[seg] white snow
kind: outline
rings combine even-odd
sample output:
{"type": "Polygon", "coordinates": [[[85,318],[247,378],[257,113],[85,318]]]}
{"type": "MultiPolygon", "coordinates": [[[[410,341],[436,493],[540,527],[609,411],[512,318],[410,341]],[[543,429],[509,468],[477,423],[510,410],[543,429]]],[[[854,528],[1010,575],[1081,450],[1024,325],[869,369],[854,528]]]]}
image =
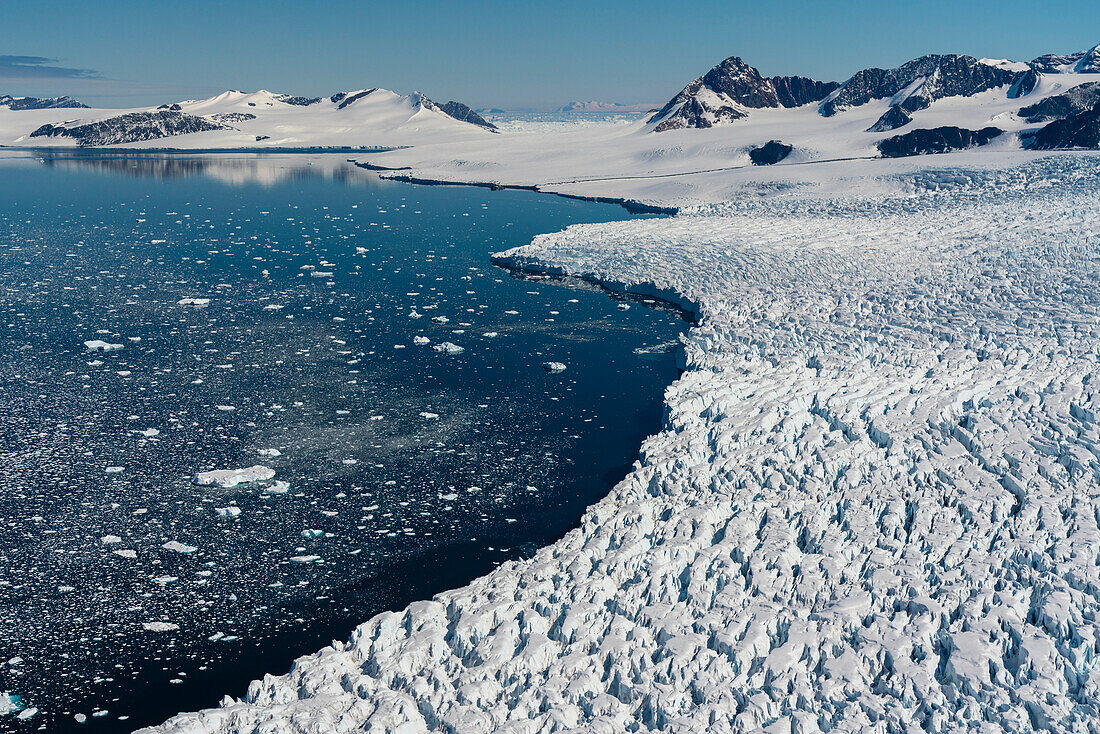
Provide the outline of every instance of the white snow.
{"type": "Polygon", "coordinates": [[[240,484],[268,481],[275,477],[275,470],[262,465],[255,465],[247,468],[239,469],[216,470],[195,474],[194,483],[200,485],[215,485],[226,488],[234,487],[240,484]]]}
{"type": "Polygon", "coordinates": [[[115,351],[123,349],[124,344],[110,343],[100,340],[88,340],[83,342],[87,349],[91,351],[100,351],[104,352],[115,351]]]}
{"type": "MultiPolygon", "coordinates": [[[[494,136],[490,131],[475,125],[455,120],[433,106],[425,104],[420,94],[401,95],[385,89],[377,89],[342,108],[328,98],[309,106],[292,105],[278,100],[279,95],[263,90],[251,93],[231,90],[204,100],[189,100],[178,103],[183,114],[217,120],[214,115],[254,115],[254,119],[223,119],[232,129],[201,132],[123,144],[127,148],[217,149],[232,148],[373,147],[401,146],[427,140],[452,142],[494,136]]],[[[0,110],[0,144],[14,147],[73,146],[76,141],[65,137],[29,137],[30,133],[45,124],[79,123],[103,120],[129,113],[156,112],[156,107],[116,109],[54,109],[15,111],[3,106],[0,110]]]]}
{"type": "Polygon", "coordinates": [[[1100,586],[1100,291],[1100,157],[1062,154],[1026,163],[1008,153],[997,160],[942,156],[933,167],[832,166],[836,195],[811,186],[690,209],[675,217],[574,226],[502,255],[512,265],[593,279],[608,287],[672,301],[695,312],[699,321],[684,340],[684,374],[666,391],[665,429],[645,441],[633,472],[584,515],[579,528],[527,561],[506,563],[470,585],[365,621],[348,640],[297,660],[290,673],[254,681],[242,699],[170,720],[162,732],[433,731],[464,732],[975,731],[1088,730],[1100,702],[1100,675],[1095,668],[1100,586]]]}
{"type": "Polygon", "coordinates": [[[178,630],[179,626],[174,623],[157,621],[143,623],[143,630],[155,632],[165,632],[178,630]]]}

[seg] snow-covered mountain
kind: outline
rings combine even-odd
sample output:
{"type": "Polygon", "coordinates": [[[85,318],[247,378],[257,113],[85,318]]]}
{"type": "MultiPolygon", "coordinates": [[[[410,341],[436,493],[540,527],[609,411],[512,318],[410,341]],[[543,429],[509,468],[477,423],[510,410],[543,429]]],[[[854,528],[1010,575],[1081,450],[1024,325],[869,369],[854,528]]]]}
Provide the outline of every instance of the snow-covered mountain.
{"type": "Polygon", "coordinates": [[[655,132],[684,128],[706,128],[727,123],[747,116],[749,109],[788,107],[796,107],[822,99],[836,88],[836,82],[822,82],[804,77],[763,77],[757,69],[747,64],[739,57],[733,56],[726,59],[703,76],[695,79],[651,118],[655,132]]]}
{"type": "Polygon", "coordinates": [[[23,97],[17,97],[9,95],[0,95],[0,108],[6,108],[14,111],[25,110],[66,108],[87,108],[88,106],[69,96],[64,96],[49,98],[23,97]]]}
{"type": "Polygon", "coordinates": [[[363,147],[408,145],[416,142],[462,140],[496,131],[494,127],[463,104],[454,101],[439,105],[420,93],[401,95],[385,89],[370,88],[313,98],[274,93],[262,90],[252,93],[230,90],[208,99],[183,101],[154,108],[73,110],[59,105],[0,105],[0,144],[12,146],[109,146],[197,148],[290,147],[363,147]]]}
{"type": "Polygon", "coordinates": [[[1067,55],[1046,54],[1029,62],[1029,66],[1036,71],[1042,73],[1068,73],[1085,74],[1100,73],[1100,44],[1088,50],[1067,55]]]}

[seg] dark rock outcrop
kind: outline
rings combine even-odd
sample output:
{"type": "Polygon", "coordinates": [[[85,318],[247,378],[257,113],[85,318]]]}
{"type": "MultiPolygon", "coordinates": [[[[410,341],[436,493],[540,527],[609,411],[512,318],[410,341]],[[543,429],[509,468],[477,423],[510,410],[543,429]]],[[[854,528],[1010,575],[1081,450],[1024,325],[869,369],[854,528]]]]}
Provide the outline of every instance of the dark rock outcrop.
{"type": "Polygon", "coordinates": [[[749,155],[753,165],[773,165],[785,159],[793,150],[792,146],[777,140],[772,140],[764,145],[750,150],[749,155]]]}
{"type": "Polygon", "coordinates": [[[1048,74],[1059,73],[1100,73],[1100,44],[1086,51],[1065,55],[1047,54],[1039,57],[1029,62],[1029,66],[1035,71],[1048,74]]]}
{"type": "Polygon", "coordinates": [[[158,110],[162,110],[181,111],[182,109],[181,104],[175,103],[170,105],[168,104],[163,104],[157,107],[158,110]]]}
{"type": "Polygon", "coordinates": [[[892,106],[866,131],[875,133],[890,131],[904,126],[912,121],[912,117],[899,106],[892,106]]]}
{"type": "Polygon", "coordinates": [[[1100,82],[1088,82],[1072,88],[1061,94],[1050,96],[1034,104],[1019,109],[1019,115],[1030,123],[1037,123],[1066,118],[1079,113],[1091,110],[1100,100],[1100,82]]]}
{"type": "Polygon", "coordinates": [[[322,98],[318,97],[311,98],[302,96],[297,96],[286,94],[281,94],[276,97],[277,100],[289,105],[300,106],[309,106],[321,102],[322,98]]]}
{"type": "Polygon", "coordinates": [[[987,127],[976,131],[955,127],[945,126],[932,129],[921,129],[882,140],[878,144],[878,148],[883,157],[891,158],[940,153],[985,145],[1005,132],[995,127],[987,127]]]}
{"type": "Polygon", "coordinates": [[[970,56],[949,54],[925,56],[915,59],[895,69],[886,70],[875,68],[858,71],[821,105],[821,114],[827,117],[875,99],[896,97],[905,90],[909,90],[905,96],[893,103],[908,113],[923,109],[938,99],[956,96],[970,96],[990,89],[1013,84],[1021,73],[985,64],[970,56]]]}
{"type": "Polygon", "coordinates": [[[378,90],[376,88],[372,88],[354,93],[350,95],[342,92],[332,96],[330,100],[338,104],[338,109],[344,109],[358,100],[363,98],[378,90]]]}
{"type": "Polygon", "coordinates": [[[29,137],[67,137],[76,140],[80,146],[104,146],[143,141],[199,132],[232,129],[228,126],[200,117],[169,110],[149,112],[131,113],[94,122],[80,122],[43,125],[31,133],[29,137]]]}
{"type": "Polygon", "coordinates": [[[1088,149],[1100,149],[1100,102],[1092,108],[1050,123],[1033,134],[1025,143],[1026,148],[1038,150],[1049,150],[1083,148],[1088,149]]]}
{"type": "Polygon", "coordinates": [[[796,107],[822,100],[840,86],[839,82],[832,81],[824,82],[801,76],[787,76],[785,77],[772,77],[770,80],[776,92],[780,106],[787,108],[796,107]]]}
{"type": "Polygon", "coordinates": [[[87,108],[88,106],[69,96],[64,96],[49,98],[23,97],[15,97],[8,95],[0,95],[0,107],[6,107],[13,111],[65,108],[87,108]]]}
{"type": "Polygon", "coordinates": [[[1035,89],[1039,82],[1041,77],[1040,73],[1032,69],[1024,72],[1020,73],[1010,89],[1007,96],[1011,99],[1016,99],[1028,95],[1035,89]]]}
{"type": "Polygon", "coordinates": [[[747,117],[746,109],[789,107],[797,106],[821,99],[835,88],[834,83],[817,81],[802,77],[763,77],[758,70],[737,57],[730,57],[688,85],[651,118],[649,122],[656,123],[655,132],[684,128],[707,128],[747,117]]]}
{"type": "Polygon", "coordinates": [[[497,131],[497,127],[483,118],[466,105],[456,101],[450,101],[444,104],[438,106],[440,110],[449,116],[455,119],[482,127],[493,131],[497,131]]]}
{"type": "Polygon", "coordinates": [[[249,113],[230,112],[226,113],[215,113],[208,116],[213,121],[224,124],[237,123],[246,121],[256,119],[256,115],[249,113]]]}

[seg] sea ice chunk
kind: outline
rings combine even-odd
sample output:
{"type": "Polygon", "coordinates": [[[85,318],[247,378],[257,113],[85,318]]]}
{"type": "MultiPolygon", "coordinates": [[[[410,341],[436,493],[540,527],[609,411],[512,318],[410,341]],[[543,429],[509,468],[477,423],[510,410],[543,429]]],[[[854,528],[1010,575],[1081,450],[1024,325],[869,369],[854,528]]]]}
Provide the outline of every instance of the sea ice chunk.
{"type": "Polygon", "coordinates": [[[183,554],[189,554],[196,551],[197,547],[187,545],[175,540],[164,543],[160,546],[165,549],[183,554]]]}
{"type": "Polygon", "coordinates": [[[110,343],[100,340],[87,340],[83,343],[89,351],[100,351],[104,352],[115,351],[123,349],[123,344],[110,343]]]}
{"type": "Polygon", "coordinates": [[[262,465],[255,465],[251,467],[239,469],[215,470],[196,474],[193,481],[199,485],[215,485],[227,488],[234,487],[241,484],[272,480],[275,475],[275,470],[262,465]]]}

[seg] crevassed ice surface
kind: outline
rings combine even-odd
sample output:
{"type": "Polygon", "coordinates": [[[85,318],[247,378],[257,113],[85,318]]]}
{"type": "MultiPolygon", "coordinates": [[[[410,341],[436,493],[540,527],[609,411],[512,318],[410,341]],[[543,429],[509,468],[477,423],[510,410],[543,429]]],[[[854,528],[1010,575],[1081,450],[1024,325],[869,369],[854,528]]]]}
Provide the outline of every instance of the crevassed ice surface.
{"type": "Polygon", "coordinates": [[[663,220],[580,225],[508,254],[515,263],[579,274],[696,303],[703,319],[686,346],[689,371],[668,391],[665,429],[643,445],[643,464],[587,513],[580,528],[527,561],[506,564],[473,584],[367,621],[345,642],[299,660],[289,674],[255,681],[244,698],[170,720],[158,732],[217,732],[882,731],[1090,731],[1096,728],[1100,519],[1098,410],[1100,163],[1094,156],[1060,156],[1008,171],[940,171],[881,182],[891,195],[730,203],[663,220]]]}
{"type": "Polygon", "coordinates": [[[559,537],[630,468],[641,439],[660,428],[662,391],[675,377],[680,315],[636,302],[628,311],[594,288],[515,279],[489,263],[489,253],[575,221],[622,219],[623,209],[515,192],[414,187],[375,181],[347,165],[305,165],[315,158],[91,156],[0,161],[0,575],[0,691],[18,695],[30,719],[0,718],[0,729],[115,732],[159,721],[182,709],[214,705],[225,691],[243,692],[249,680],[346,635],[373,613],[451,588],[559,537]],[[432,351],[444,341],[463,348],[458,354],[432,351]],[[563,372],[547,372],[549,360],[566,364],[563,372]]]}

